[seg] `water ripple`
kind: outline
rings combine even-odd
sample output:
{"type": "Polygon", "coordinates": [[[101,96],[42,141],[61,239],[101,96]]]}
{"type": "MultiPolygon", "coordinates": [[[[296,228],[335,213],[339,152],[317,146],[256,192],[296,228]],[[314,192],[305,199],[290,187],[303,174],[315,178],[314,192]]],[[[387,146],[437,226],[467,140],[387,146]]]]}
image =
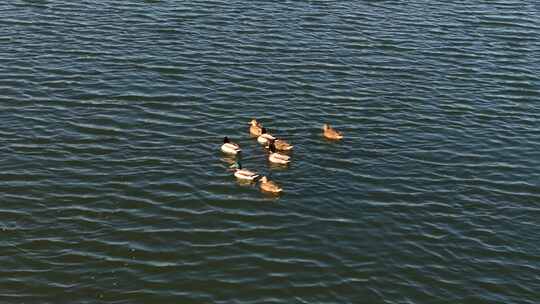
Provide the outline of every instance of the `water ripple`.
{"type": "Polygon", "coordinates": [[[94,302],[329,303],[418,303],[445,302],[536,303],[538,298],[538,207],[540,175],[538,171],[540,76],[538,4],[530,1],[431,2],[363,1],[351,3],[332,1],[285,2],[241,1],[119,1],[114,3],[18,0],[0,6],[0,168],[0,224],[1,298],[7,302],[94,302]],[[285,194],[276,197],[262,194],[256,185],[236,183],[228,167],[231,160],[218,151],[224,135],[243,146],[242,164],[282,184],[285,194]],[[272,133],[296,145],[288,168],[271,166],[266,160],[266,151],[248,136],[248,121],[257,117],[272,133]],[[323,140],[322,123],[329,123],[346,134],[340,143],[323,140]]]}

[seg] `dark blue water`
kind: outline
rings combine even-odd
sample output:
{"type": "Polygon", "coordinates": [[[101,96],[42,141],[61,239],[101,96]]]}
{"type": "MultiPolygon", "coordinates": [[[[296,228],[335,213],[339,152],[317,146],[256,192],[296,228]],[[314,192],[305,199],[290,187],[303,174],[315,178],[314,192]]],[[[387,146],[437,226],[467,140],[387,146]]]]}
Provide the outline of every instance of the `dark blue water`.
{"type": "Polygon", "coordinates": [[[540,6],[534,1],[247,1],[19,1],[0,3],[0,280],[0,303],[389,303],[540,303],[540,6]],[[242,145],[242,166],[268,176],[284,188],[282,196],[262,194],[257,185],[238,184],[227,169],[232,160],[218,150],[225,135],[242,145]],[[248,136],[248,122],[257,117],[272,133],[295,144],[290,167],[269,166],[264,149],[248,136]],[[322,139],[321,126],[327,121],[346,135],[342,141],[332,142],[322,139]]]}

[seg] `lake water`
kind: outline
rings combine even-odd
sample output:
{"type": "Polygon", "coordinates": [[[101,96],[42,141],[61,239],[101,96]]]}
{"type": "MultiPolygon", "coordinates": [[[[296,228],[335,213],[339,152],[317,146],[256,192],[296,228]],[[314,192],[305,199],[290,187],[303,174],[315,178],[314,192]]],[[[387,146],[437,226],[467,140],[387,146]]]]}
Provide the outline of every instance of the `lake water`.
{"type": "Polygon", "coordinates": [[[15,1],[0,3],[0,303],[413,303],[540,303],[540,6],[537,1],[171,1],[15,1]],[[270,177],[285,189],[280,197],[263,194],[256,185],[239,185],[227,169],[231,160],[218,151],[224,135],[243,146],[242,166],[270,177]],[[248,122],[256,117],[274,134],[295,144],[289,168],[268,166],[265,149],[248,136],[248,122]],[[342,141],[332,143],[321,138],[321,126],[327,121],[346,135],[342,141]]]}

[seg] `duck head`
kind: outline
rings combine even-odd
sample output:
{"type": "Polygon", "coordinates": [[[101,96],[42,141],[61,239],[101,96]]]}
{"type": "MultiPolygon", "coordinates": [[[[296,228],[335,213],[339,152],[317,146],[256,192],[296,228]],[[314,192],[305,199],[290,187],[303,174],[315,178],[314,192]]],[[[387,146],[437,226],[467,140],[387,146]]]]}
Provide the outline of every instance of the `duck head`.
{"type": "Polygon", "coordinates": [[[272,153],[275,153],[276,152],[275,141],[276,140],[271,140],[269,144],[269,148],[272,153]]]}
{"type": "Polygon", "coordinates": [[[232,169],[242,169],[242,167],[240,163],[240,162],[237,161],[229,167],[232,169]]]}
{"type": "Polygon", "coordinates": [[[230,143],[230,141],[228,137],[226,135],[223,140],[224,143],[230,143]]]}

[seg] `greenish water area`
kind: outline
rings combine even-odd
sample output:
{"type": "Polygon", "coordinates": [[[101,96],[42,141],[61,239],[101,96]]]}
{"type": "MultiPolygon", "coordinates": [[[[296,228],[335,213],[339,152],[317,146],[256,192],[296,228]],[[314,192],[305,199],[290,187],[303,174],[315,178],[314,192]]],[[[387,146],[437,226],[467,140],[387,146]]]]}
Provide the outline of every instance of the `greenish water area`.
{"type": "Polygon", "coordinates": [[[0,303],[374,303],[397,304],[454,303],[540,303],[540,5],[534,0],[514,1],[366,1],[181,1],[13,0],[0,5],[0,303]],[[225,135],[242,146],[241,165],[266,176],[284,188],[278,197],[260,192],[259,184],[238,184],[228,166],[235,160],[219,151],[225,135]],[[266,149],[249,136],[249,121],[256,117],[273,134],[294,144],[289,167],[270,166],[266,149]],[[329,123],[346,136],[338,142],[322,138],[322,123],[329,123]]]}

